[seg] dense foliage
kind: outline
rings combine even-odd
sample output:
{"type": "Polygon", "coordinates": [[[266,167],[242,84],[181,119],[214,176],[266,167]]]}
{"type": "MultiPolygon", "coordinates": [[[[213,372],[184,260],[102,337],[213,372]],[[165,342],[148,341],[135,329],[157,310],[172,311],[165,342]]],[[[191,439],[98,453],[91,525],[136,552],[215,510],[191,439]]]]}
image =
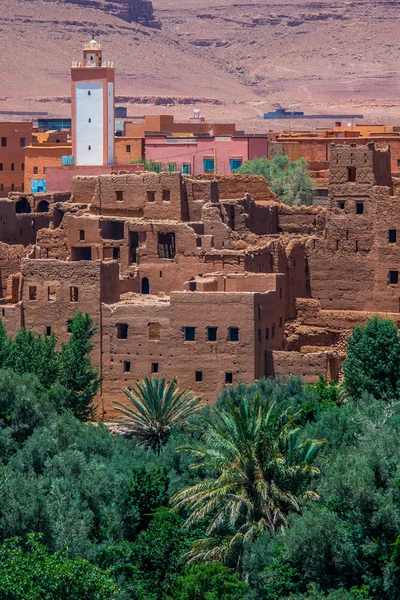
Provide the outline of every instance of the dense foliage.
{"type": "Polygon", "coordinates": [[[302,158],[292,162],[285,156],[275,155],[271,160],[266,158],[257,158],[246,162],[238,169],[237,173],[242,174],[250,174],[263,176],[271,189],[283,203],[290,205],[311,205],[316,187],[308,168],[308,163],[302,158]]]}
{"type": "Polygon", "coordinates": [[[350,340],[344,391],[334,384],[303,385],[300,378],[292,377],[285,381],[260,380],[254,384],[225,388],[214,409],[208,407],[173,429],[161,453],[143,448],[133,439],[111,434],[104,425],[83,422],[71,413],[55,387],[64,388],[59,369],[60,352],[47,341],[23,332],[17,342],[2,335],[0,381],[0,587],[4,600],[37,599],[166,600],[396,600],[400,595],[400,406],[397,396],[397,364],[393,357],[397,331],[391,324],[374,319],[365,329],[355,330],[350,340]],[[233,564],[225,553],[189,562],[202,539],[216,550],[238,534],[248,531],[257,532],[243,541],[233,564]],[[278,510],[278,527],[252,527],[260,522],[248,498],[258,510],[278,510]],[[209,508],[202,503],[216,482],[227,478],[228,489],[209,508]],[[171,498],[192,498],[193,489],[199,490],[198,504],[184,503],[179,510],[172,508],[171,498]],[[8,353],[26,349],[28,369],[22,369],[20,359],[7,365],[8,353]],[[326,440],[308,462],[304,453],[312,440],[326,440]],[[43,361],[33,355],[30,344],[42,351],[43,361]],[[383,358],[384,347],[393,367],[389,372],[383,358]],[[52,368],[55,374],[55,384],[45,384],[52,368]],[[286,500],[289,493],[298,505],[290,507],[286,500]],[[376,363],[370,358],[369,347],[375,352],[376,363]],[[357,385],[350,381],[356,371],[357,385]],[[218,531],[211,529],[219,518],[218,531]],[[260,476],[254,479],[255,466],[260,476]]]}

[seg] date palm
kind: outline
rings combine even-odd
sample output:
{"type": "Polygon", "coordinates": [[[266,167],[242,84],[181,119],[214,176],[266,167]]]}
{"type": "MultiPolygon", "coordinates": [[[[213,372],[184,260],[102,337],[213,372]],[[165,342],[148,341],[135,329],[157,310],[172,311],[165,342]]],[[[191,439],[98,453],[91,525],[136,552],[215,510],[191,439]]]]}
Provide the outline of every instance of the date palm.
{"type": "Polygon", "coordinates": [[[189,526],[208,516],[212,518],[204,539],[197,540],[187,556],[188,560],[218,560],[239,567],[245,543],[254,539],[267,530],[274,532],[285,526],[288,513],[300,511],[299,495],[317,496],[314,492],[306,490],[311,478],[318,471],[315,462],[322,440],[300,441],[299,428],[296,422],[299,415],[277,410],[274,402],[269,400],[263,403],[257,395],[251,403],[244,398],[238,406],[231,404],[228,411],[215,410],[215,417],[207,422],[202,435],[202,444],[181,447],[180,451],[187,453],[197,461],[190,467],[206,469],[212,476],[174,495],[171,502],[175,507],[188,509],[189,516],[185,525],[189,526]]]}
{"type": "Polygon", "coordinates": [[[200,401],[188,388],[179,391],[177,379],[175,378],[168,384],[165,376],[160,379],[156,377],[150,378],[145,377],[143,381],[134,385],[132,390],[128,389],[123,390],[129,401],[129,405],[118,402],[114,403],[116,410],[124,416],[119,422],[125,426],[127,435],[136,439],[139,445],[147,449],[151,449],[160,454],[174,427],[187,423],[188,418],[196,413],[201,408],[200,401]]]}

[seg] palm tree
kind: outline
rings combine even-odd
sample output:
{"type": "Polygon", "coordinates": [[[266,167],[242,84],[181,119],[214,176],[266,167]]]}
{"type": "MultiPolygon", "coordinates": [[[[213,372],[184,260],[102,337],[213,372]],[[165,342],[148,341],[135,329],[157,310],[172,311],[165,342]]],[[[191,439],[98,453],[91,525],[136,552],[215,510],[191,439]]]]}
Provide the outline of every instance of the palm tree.
{"type": "Polygon", "coordinates": [[[189,417],[193,415],[201,409],[200,400],[187,388],[179,391],[176,377],[168,384],[164,375],[160,381],[157,377],[151,378],[145,377],[143,381],[134,385],[133,390],[127,389],[123,390],[131,406],[118,402],[114,403],[117,411],[125,417],[119,422],[127,427],[126,435],[136,439],[139,445],[147,449],[151,449],[160,454],[174,427],[186,424],[189,417]]]}
{"type": "Polygon", "coordinates": [[[299,494],[317,497],[315,493],[305,489],[311,478],[318,470],[314,465],[322,441],[300,441],[297,421],[300,413],[290,414],[288,409],[280,412],[275,410],[275,402],[268,400],[262,403],[258,394],[251,403],[244,398],[237,407],[232,403],[227,411],[215,410],[215,418],[207,422],[202,437],[203,445],[191,445],[179,448],[198,461],[190,467],[195,468],[201,467],[212,473],[210,477],[174,495],[171,501],[178,508],[186,507],[190,512],[186,527],[210,515],[211,522],[206,533],[207,537],[196,542],[186,557],[190,560],[218,560],[239,567],[245,543],[253,540],[266,530],[274,532],[285,526],[287,513],[300,511],[299,494]]]}

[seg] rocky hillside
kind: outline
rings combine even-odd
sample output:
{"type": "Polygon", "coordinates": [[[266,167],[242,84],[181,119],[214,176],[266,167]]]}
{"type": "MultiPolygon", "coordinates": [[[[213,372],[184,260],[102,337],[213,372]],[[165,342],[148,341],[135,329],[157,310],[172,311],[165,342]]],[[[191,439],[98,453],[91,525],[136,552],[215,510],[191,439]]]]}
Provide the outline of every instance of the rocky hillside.
{"type": "Polygon", "coordinates": [[[370,120],[398,121],[400,116],[398,55],[400,48],[398,33],[400,1],[376,0],[277,0],[273,2],[258,0],[153,0],[153,8],[147,0],[10,0],[2,0],[0,23],[2,46],[0,62],[3,80],[0,93],[0,110],[41,110],[67,115],[69,108],[65,101],[69,94],[69,68],[72,60],[80,57],[81,47],[94,30],[103,44],[105,54],[118,68],[117,93],[138,107],[129,110],[139,115],[155,109],[151,99],[158,99],[157,105],[172,104],[171,111],[180,116],[188,116],[188,108],[183,108],[190,98],[199,103],[204,99],[207,116],[229,119],[242,119],[243,126],[253,127],[254,121],[245,121],[279,105],[300,108],[312,113],[336,110],[363,113],[370,120]]]}

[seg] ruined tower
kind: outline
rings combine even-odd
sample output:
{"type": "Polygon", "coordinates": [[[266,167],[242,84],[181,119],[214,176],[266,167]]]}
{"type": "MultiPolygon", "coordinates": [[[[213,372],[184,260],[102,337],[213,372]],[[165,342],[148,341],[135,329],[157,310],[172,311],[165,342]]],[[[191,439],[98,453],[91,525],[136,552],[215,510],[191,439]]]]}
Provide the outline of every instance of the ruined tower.
{"type": "Polygon", "coordinates": [[[83,48],[83,62],[73,62],[71,72],[72,126],[72,148],[75,165],[99,165],[114,164],[114,130],[115,82],[113,63],[103,61],[101,44],[96,41],[93,36],[92,40],[83,48]]]}

